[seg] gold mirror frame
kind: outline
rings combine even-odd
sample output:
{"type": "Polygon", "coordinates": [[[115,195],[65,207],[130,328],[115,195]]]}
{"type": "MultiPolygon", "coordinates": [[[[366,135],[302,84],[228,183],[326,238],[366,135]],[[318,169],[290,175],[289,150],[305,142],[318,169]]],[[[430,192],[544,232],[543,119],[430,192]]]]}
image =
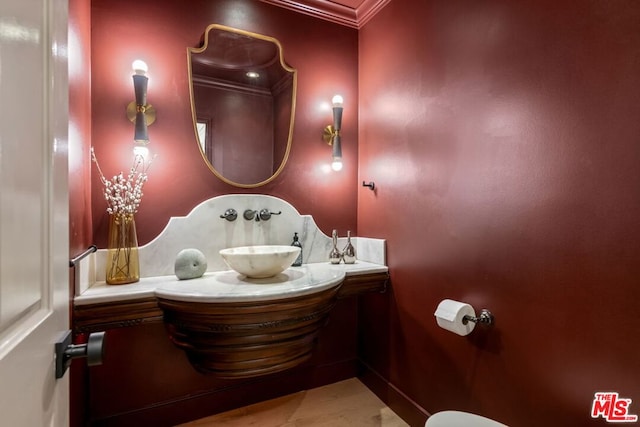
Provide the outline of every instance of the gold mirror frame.
{"type": "Polygon", "coordinates": [[[273,37],[234,28],[219,24],[210,24],[206,29],[203,38],[202,46],[197,48],[187,47],[187,59],[192,117],[194,133],[198,147],[205,163],[214,175],[224,182],[230,185],[241,188],[253,188],[262,186],[274,180],[283,170],[288,160],[289,154],[291,149],[296,106],[297,90],[297,70],[287,65],[284,59],[283,49],[281,43],[273,37]],[[192,54],[196,54],[204,52],[208,48],[210,31],[215,29],[225,31],[273,43],[277,48],[280,65],[285,71],[292,74],[292,86],[291,115],[289,125],[287,144],[280,164],[270,177],[260,182],[254,183],[242,183],[236,182],[225,177],[221,172],[217,170],[209,160],[200,140],[197,125],[197,115],[194,96],[194,88],[192,60],[192,54]]]}

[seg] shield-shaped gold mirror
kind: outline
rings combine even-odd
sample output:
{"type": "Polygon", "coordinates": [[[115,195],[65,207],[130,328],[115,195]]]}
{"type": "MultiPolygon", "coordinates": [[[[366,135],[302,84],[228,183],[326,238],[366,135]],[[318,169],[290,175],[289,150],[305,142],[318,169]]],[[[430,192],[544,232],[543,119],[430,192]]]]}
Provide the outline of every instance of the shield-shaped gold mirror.
{"type": "Polygon", "coordinates": [[[296,70],[286,64],[280,42],[274,38],[217,24],[207,26],[200,47],[187,49],[192,111],[195,135],[204,159],[213,173],[226,183],[239,187],[249,188],[261,186],[275,179],[285,166],[291,147],[295,112],[297,77],[296,70]]]}

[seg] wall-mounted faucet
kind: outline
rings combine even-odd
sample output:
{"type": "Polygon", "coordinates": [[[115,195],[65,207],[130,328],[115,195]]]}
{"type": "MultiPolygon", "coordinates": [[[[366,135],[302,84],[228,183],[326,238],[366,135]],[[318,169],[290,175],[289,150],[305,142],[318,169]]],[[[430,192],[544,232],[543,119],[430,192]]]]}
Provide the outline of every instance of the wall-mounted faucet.
{"type": "Polygon", "coordinates": [[[263,209],[259,211],[255,210],[248,209],[244,211],[243,216],[246,220],[254,220],[258,222],[262,220],[267,222],[271,217],[273,215],[280,215],[282,211],[273,212],[268,209],[263,209]]]}
{"type": "Polygon", "coordinates": [[[281,213],[281,211],[275,212],[271,212],[270,210],[266,209],[262,209],[259,213],[259,218],[265,221],[269,220],[270,219],[272,215],[280,215],[281,213]]]}
{"type": "Polygon", "coordinates": [[[245,220],[253,220],[260,221],[259,215],[257,210],[255,210],[248,209],[244,211],[243,216],[245,220]]]}
{"type": "Polygon", "coordinates": [[[231,208],[232,209],[228,209],[223,213],[225,214],[220,215],[220,218],[226,219],[228,221],[235,221],[237,218],[237,212],[236,210],[231,208]]]}

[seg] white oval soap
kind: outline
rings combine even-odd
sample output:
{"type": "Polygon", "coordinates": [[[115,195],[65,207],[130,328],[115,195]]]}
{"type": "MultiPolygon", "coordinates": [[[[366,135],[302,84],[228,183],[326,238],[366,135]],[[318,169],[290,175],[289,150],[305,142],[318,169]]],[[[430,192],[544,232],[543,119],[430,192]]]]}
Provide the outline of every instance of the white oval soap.
{"type": "Polygon", "coordinates": [[[176,257],[174,267],[175,275],[181,280],[197,278],[201,277],[205,272],[207,268],[207,261],[203,253],[196,249],[191,248],[187,249],[181,250],[176,257]]]}

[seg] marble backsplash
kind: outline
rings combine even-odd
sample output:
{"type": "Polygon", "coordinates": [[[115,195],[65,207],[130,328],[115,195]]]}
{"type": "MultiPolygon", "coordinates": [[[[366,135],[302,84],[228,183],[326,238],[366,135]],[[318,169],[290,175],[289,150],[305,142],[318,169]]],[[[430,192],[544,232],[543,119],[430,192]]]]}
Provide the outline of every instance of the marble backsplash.
{"type": "MultiPolygon", "coordinates": [[[[173,275],[175,258],[182,249],[193,248],[200,250],[206,257],[208,266],[207,271],[220,271],[229,269],[219,254],[220,249],[232,247],[252,245],[290,245],[296,231],[303,248],[303,263],[328,262],[328,255],[332,247],[332,239],[319,229],[311,215],[302,215],[289,203],[276,197],[265,195],[239,194],[216,196],[199,204],[186,217],[172,217],[166,227],[155,239],[139,248],[141,277],[149,277],[173,275]],[[265,221],[245,220],[242,213],[247,209],[259,211],[263,209],[281,213],[265,221]],[[236,221],[228,221],[220,217],[229,209],[235,209],[238,215],[236,221]]],[[[386,265],[385,240],[359,237],[352,237],[352,242],[356,248],[357,259],[381,265],[386,265]]],[[[104,281],[106,250],[101,248],[91,258],[90,263],[94,265],[87,269],[95,273],[94,283],[104,281]]],[[[338,244],[340,251],[346,244],[346,237],[340,237],[338,244]]],[[[83,292],[85,285],[81,284],[75,291],[79,294],[83,292]]]]}

